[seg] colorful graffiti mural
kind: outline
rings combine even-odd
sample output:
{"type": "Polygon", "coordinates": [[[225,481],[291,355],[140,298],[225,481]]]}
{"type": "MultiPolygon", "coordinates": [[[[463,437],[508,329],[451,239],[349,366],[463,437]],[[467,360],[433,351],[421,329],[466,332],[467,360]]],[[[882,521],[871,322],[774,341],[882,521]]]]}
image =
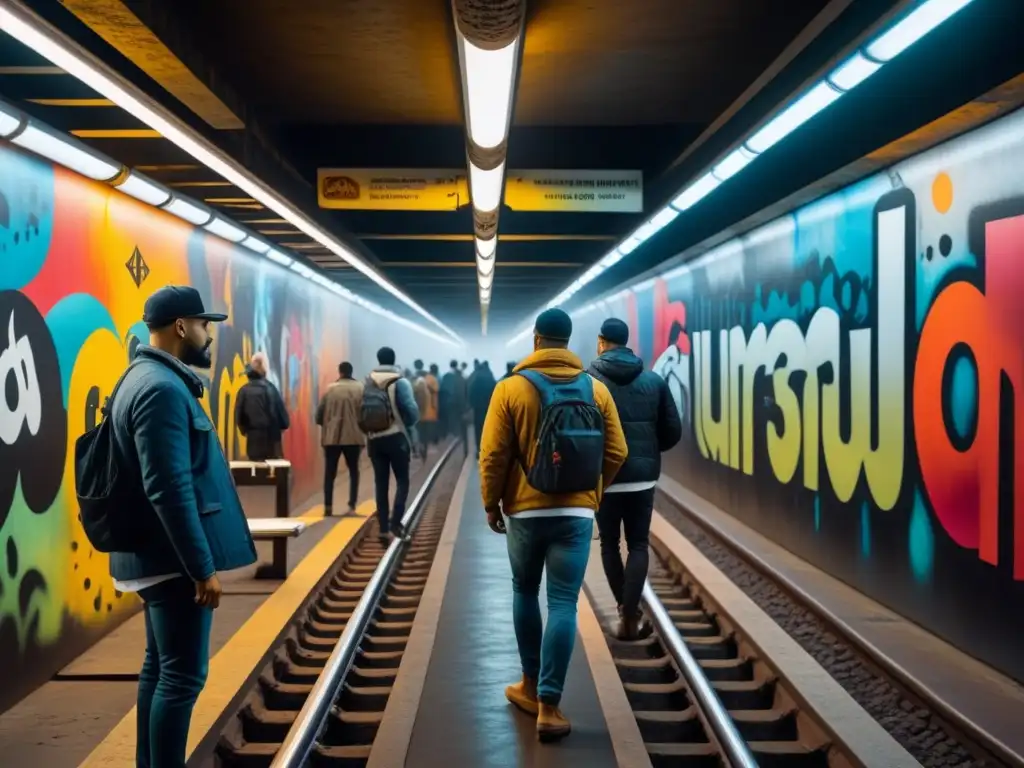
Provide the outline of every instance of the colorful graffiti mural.
{"type": "Polygon", "coordinates": [[[1024,416],[1024,321],[1014,307],[1024,294],[1024,179],[1017,171],[1024,161],[1024,112],[1019,112],[878,174],[704,254],[688,264],[585,309],[575,316],[577,352],[592,357],[601,320],[612,314],[630,322],[635,349],[668,381],[687,425],[687,439],[666,461],[667,470],[696,492],[816,564],[1020,680],[1024,680],[1019,638],[1024,631],[1024,480],[1024,416]]]}
{"type": "Polygon", "coordinates": [[[309,498],[319,485],[321,454],[313,416],[321,387],[336,376],[337,362],[349,358],[359,371],[369,369],[376,346],[387,338],[408,339],[409,332],[375,316],[363,316],[331,293],[272,264],[108,188],[0,144],[0,368],[5,396],[0,413],[0,545],[4,555],[0,578],[0,710],[5,709],[137,608],[135,598],[114,592],[106,557],[90,548],[78,521],[71,461],[75,439],[96,424],[103,403],[146,331],[140,320],[145,297],[164,283],[188,283],[200,288],[208,305],[230,314],[230,320],[215,330],[214,361],[204,402],[230,458],[244,457],[245,445],[233,422],[235,395],[246,380],[243,367],[255,350],[269,353],[273,377],[286,399],[293,424],[284,441],[285,453],[294,463],[293,502],[309,498]]]}

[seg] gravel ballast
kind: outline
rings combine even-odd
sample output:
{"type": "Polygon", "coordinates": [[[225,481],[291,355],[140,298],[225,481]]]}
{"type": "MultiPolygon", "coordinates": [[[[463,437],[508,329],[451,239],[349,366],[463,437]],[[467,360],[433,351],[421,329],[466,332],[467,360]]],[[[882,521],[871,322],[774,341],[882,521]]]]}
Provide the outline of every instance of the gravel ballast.
{"type": "Polygon", "coordinates": [[[792,637],[888,732],[926,768],[996,768],[1002,764],[977,758],[926,708],[908,698],[887,678],[876,672],[864,662],[860,653],[829,630],[819,618],[797,602],[778,586],[744,561],[669,502],[658,506],[660,513],[792,637]]]}

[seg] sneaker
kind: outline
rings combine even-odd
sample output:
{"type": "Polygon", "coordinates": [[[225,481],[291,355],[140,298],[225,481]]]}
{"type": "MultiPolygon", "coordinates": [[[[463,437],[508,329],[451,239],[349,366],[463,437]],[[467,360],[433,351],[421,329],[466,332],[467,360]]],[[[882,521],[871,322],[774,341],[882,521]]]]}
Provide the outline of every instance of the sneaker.
{"type": "Polygon", "coordinates": [[[536,681],[523,676],[522,680],[518,683],[506,687],[505,692],[506,699],[512,704],[525,713],[535,716],[538,714],[538,705],[536,685],[536,681]]]}
{"type": "Polygon", "coordinates": [[[401,523],[396,523],[392,525],[392,533],[395,538],[405,542],[409,542],[411,538],[405,530],[401,523]]]}
{"type": "Polygon", "coordinates": [[[332,516],[332,508],[329,504],[324,507],[324,517],[328,517],[332,516]]]}
{"type": "Polygon", "coordinates": [[[543,742],[550,742],[566,737],[571,731],[571,725],[569,721],[561,712],[557,706],[538,701],[537,733],[539,740],[543,742]]]}

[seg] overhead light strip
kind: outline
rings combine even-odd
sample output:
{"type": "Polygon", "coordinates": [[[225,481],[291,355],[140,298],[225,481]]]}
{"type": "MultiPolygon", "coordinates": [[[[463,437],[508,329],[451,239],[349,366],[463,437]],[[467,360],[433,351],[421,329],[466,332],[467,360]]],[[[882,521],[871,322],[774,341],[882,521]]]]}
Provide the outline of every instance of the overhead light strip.
{"type": "MultiPolygon", "coordinates": [[[[642,224],[584,274],[546,304],[546,308],[562,305],[586,285],[613,265],[630,254],[684,212],[703,200],[723,183],[739,174],[762,154],[783,140],[940,25],[974,0],[926,0],[900,20],[842,62],[825,77],[767,121],[738,147],[713,164],[711,169],[686,186],[668,205],[642,224]]],[[[511,346],[525,339],[531,331],[529,325],[513,337],[506,346],[511,346]]]]}
{"type": "Polygon", "coordinates": [[[136,118],[219,175],[277,214],[367,277],[460,343],[461,337],[405,294],[337,239],[324,230],[239,164],[194,132],[164,108],[135,95],[133,87],[110,68],[64,36],[50,27],[21,3],[14,0],[0,0],[0,29],[82,82],[136,118]]]}
{"type": "Polygon", "coordinates": [[[456,21],[455,27],[458,51],[462,73],[471,203],[477,215],[483,214],[487,221],[490,239],[481,239],[478,227],[476,245],[479,296],[482,310],[482,332],[486,335],[486,305],[490,303],[497,235],[497,220],[504,184],[506,149],[514,92],[519,45],[522,34],[522,23],[515,38],[506,45],[496,50],[480,48],[466,38],[456,21]],[[485,169],[475,163],[473,158],[481,156],[500,161],[493,167],[485,169]]]}

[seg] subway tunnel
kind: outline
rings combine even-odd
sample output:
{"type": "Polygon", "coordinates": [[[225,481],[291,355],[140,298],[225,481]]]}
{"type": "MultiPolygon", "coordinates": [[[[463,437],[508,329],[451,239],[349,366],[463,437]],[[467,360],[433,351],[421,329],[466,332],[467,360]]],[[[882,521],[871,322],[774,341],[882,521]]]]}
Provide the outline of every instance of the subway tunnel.
{"type": "MultiPolygon", "coordinates": [[[[137,680],[147,641],[141,599],[114,586],[108,559],[83,533],[75,487],[75,441],[101,424],[105,400],[150,333],[142,318],[146,299],[164,285],[191,285],[225,322],[216,326],[201,401],[235,480],[260,562],[227,576],[211,639],[209,676],[189,729],[189,766],[430,765],[1023,765],[1024,501],[1017,483],[1024,340],[1015,321],[1024,245],[1024,5],[1017,0],[633,0],[418,0],[280,1],[0,0],[0,358],[4,372],[0,517],[0,767],[134,765],[137,680]],[[650,534],[651,565],[643,604],[653,638],[620,642],[595,522],[564,703],[575,730],[557,746],[541,745],[501,693],[519,674],[507,545],[487,528],[473,419],[482,424],[487,403],[428,434],[429,450],[411,459],[410,540],[380,538],[372,463],[364,450],[350,514],[325,510],[325,454],[317,412],[345,360],[363,382],[389,346],[400,368],[488,365],[502,394],[506,369],[535,355],[537,315],[557,308],[572,318],[571,351],[587,371],[609,317],[625,322],[629,349],[668,386],[683,438],[662,456],[650,534]],[[234,406],[258,351],[290,417],[278,461],[251,460],[234,406]]],[[[343,469],[334,486],[335,510],[350,486],[343,469]]]]}

